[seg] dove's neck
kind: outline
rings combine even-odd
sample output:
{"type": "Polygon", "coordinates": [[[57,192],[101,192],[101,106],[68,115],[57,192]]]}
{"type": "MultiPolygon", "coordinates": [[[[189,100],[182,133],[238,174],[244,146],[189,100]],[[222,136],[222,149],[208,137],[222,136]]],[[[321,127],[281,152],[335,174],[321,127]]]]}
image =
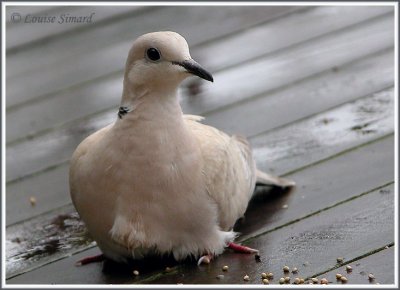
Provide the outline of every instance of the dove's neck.
{"type": "Polygon", "coordinates": [[[161,126],[167,122],[174,125],[181,122],[183,123],[183,113],[177,97],[177,87],[168,88],[164,86],[161,90],[157,87],[136,87],[134,90],[124,89],[121,105],[121,107],[127,107],[128,113],[120,119],[122,121],[132,121],[137,123],[142,121],[145,122],[154,122],[161,126]]]}

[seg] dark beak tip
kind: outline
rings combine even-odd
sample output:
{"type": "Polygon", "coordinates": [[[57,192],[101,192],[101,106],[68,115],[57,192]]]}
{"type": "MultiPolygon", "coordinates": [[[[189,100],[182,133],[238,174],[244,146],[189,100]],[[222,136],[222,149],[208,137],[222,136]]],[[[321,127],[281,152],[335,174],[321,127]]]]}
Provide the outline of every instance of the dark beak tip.
{"type": "Polygon", "coordinates": [[[203,68],[202,68],[200,64],[199,64],[195,61],[191,59],[181,62],[172,62],[173,64],[182,66],[183,67],[190,73],[210,82],[214,82],[213,76],[207,71],[203,68]]]}

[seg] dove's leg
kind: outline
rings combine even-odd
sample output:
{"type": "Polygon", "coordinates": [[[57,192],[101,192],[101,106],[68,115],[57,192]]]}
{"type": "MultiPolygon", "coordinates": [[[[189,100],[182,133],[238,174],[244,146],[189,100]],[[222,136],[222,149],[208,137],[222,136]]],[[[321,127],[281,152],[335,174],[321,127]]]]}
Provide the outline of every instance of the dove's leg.
{"type": "Polygon", "coordinates": [[[227,247],[235,251],[235,252],[246,253],[251,254],[260,252],[256,249],[255,249],[248,247],[244,246],[231,242],[229,243],[228,243],[227,247]]]}
{"type": "Polygon", "coordinates": [[[86,257],[76,262],[75,265],[78,266],[84,265],[96,262],[100,262],[105,260],[105,256],[102,254],[100,254],[98,255],[86,257]]]}

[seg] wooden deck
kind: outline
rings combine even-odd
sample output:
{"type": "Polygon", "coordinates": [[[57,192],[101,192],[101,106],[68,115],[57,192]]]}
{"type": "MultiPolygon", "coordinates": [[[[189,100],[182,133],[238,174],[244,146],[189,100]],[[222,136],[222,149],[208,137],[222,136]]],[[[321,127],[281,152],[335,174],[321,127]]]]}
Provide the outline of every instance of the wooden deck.
{"type": "Polygon", "coordinates": [[[6,112],[6,284],[19,284],[262,284],[261,272],[274,272],[271,284],[277,284],[284,265],[299,268],[298,274],[290,274],[292,284],[295,277],[325,277],[333,284],[342,284],[334,278],[336,273],[346,274],[349,284],[395,284],[395,248],[394,199],[396,187],[394,169],[395,122],[394,53],[394,6],[353,6],[171,7],[43,7],[7,7],[6,112]],[[184,83],[179,93],[184,113],[204,115],[207,123],[230,133],[239,133],[248,137],[253,146],[258,166],[263,170],[295,180],[298,186],[294,193],[281,193],[259,187],[244,219],[235,229],[243,234],[237,240],[260,250],[261,262],[256,262],[254,256],[227,251],[208,266],[198,266],[193,261],[177,264],[168,260],[144,260],[125,267],[108,261],[75,268],[74,261],[99,252],[71,204],[68,186],[68,161],[75,148],[86,136],[115,120],[121,94],[124,63],[133,39],[144,33],[159,30],[173,30],[185,36],[191,48],[192,57],[213,73],[215,83],[206,83],[194,78],[184,83]],[[40,24],[13,23],[10,18],[13,13],[58,16],[64,13],[77,16],[94,13],[93,24],[40,24]],[[352,265],[353,272],[345,272],[345,265],[352,265]],[[372,272],[377,279],[370,281],[366,276],[372,272]],[[337,264],[336,257],[345,257],[342,264],[337,264]],[[132,269],[140,270],[140,276],[133,276],[132,269]],[[229,266],[227,273],[220,270],[224,264],[229,266]],[[247,273],[251,281],[242,281],[247,273]]]}

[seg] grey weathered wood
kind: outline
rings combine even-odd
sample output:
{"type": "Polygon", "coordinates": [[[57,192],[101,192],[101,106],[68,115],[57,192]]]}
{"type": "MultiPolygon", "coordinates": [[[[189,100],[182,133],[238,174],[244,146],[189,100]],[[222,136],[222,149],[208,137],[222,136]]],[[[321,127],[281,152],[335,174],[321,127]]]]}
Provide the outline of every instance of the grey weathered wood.
{"type": "MultiPolygon", "coordinates": [[[[252,240],[248,245],[260,249],[261,263],[256,262],[253,255],[226,253],[220,256],[208,266],[199,267],[193,262],[176,269],[177,274],[163,275],[147,280],[147,283],[164,284],[174,284],[178,283],[191,284],[221,284],[261,284],[261,272],[269,271],[275,274],[272,284],[276,284],[278,279],[283,276],[282,269],[283,265],[299,268],[299,274],[290,276],[308,277],[335,266],[338,255],[343,256],[349,259],[354,259],[393,242],[394,233],[393,220],[393,193],[394,189],[393,185],[365,195],[285,227],[252,240]],[[221,269],[223,265],[229,265],[229,271],[224,273],[221,269]],[[242,277],[246,274],[250,276],[250,282],[244,282],[242,277]],[[214,278],[220,274],[224,274],[225,278],[221,280],[214,278]],[[319,254],[310,255],[310,249],[319,254]],[[371,208],[370,203],[376,205],[371,208]]],[[[75,260],[98,252],[95,248],[80,254],[47,265],[6,281],[11,284],[28,283],[36,284],[45,283],[69,284],[96,283],[131,283],[140,282],[140,277],[135,279],[130,270],[122,271],[113,275],[101,272],[101,263],[93,264],[78,268],[72,266],[75,260]],[[53,275],[46,275],[50,270],[53,275]]],[[[141,270],[140,265],[137,269],[141,270]]]]}
{"type": "Polygon", "coordinates": [[[324,111],[343,102],[347,102],[386,88],[394,84],[393,50],[367,58],[362,61],[321,73],[315,77],[301,82],[278,91],[266,94],[248,101],[241,102],[206,115],[204,123],[209,124],[229,133],[236,133],[248,136],[252,136],[284,124],[306,117],[313,111],[324,111]],[[381,74],[375,73],[378,67],[381,74]]]}
{"type": "Polygon", "coordinates": [[[341,281],[336,279],[336,273],[338,273],[345,276],[348,280],[347,284],[365,284],[374,285],[378,283],[381,284],[394,284],[394,271],[393,271],[395,263],[394,259],[395,255],[395,247],[393,246],[385,249],[349,264],[354,269],[350,272],[346,271],[345,266],[340,267],[332,271],[323,274],[317,277],[320,279],[324,277],[334,284],[344,285],[341,281]],[[375,278],[374,280],[369,280],[368,276],[371,272],[375,278]]]}
{"type": "Polygon", "coordinates": [[[19,224],[14,227],[7,229],[6,238],[6,244],[7,248],[5,260],[7,265],[6,268],[6,277],[8,278],[41,266],[51,261],[55,261],[63,257],[67,257],[72,253],[82,251],[82,249],[93,247],[94,244],[87,233],[86,228],[71,204],[62,208],[53,209],[52,213],[47,213],[19,224]]]}
{"type": "MultiPolygon", "coordinates": [[[[46,92],[40,90],[42,84],[27,78],[25,84],[29,89],[29,94],[18,85],[18,76],[15,75],[22,71],[30,71],[32,75],[36,74],[38,69],[48,66],[57,66],[57,62],[62,60],[63,65],[70,63],[76,55],[85,54],[89,52],[96,55],[96,51],[116,43],[125,41],[124,58],[111,56],[111,60],[118,61],[119,69],[124,65],[126,54],[133,39],[146,32],[162,30],[172,30],[184,35],[191,44],[196,44],[215,38],[273,19],[291,11],[299,9],[298,7],[281,7],[277,6],[271,7],[239,7],[235,6],[215,7],[198,6],[194,7],[184,6],[177,7],[164,7],[131,17],[113,22],[103,27],[98,27],[59,39],[55,42],[50,42],[9,56],[7,60],[7,70],[10,78],[12,74],[16,77],[7,79],[7,108],[33,99],[46,92]],[[26,63],[31,63],[28,69],[26,63]],[[206,22],[203,15],[207,15],[206,22]],[[221,23],[220,19],[225,19],[221,23]]],[[[73,65],[69,65],[71,69],[81,66],[79,62],[73,62],[73,65]]]]}
{"type": "MultiPolygon", "coordinates": [[[[264,24],[231,35],[231,36],[206,43],[197,48],[194,43],[190,43],[192,56],[202,61],[200,62],[211,71],[220,70],[235,63],[242,62],[247,60],[321,35],[354,24],[390,11],[391,7],[317,7],[300,11],[264,24]],[[319,21],[322,25],[314,25],[315,21],[319,21]],[[269,39],[261,44],[260,39],[269,39]]],[[[56,91],[97,77],[122,70],[123,66],[131,41],[113,43],[105,48],[76,55],[73,62],[59,61],[46,66],[42,66],[39,74],[34,75],[34,82],[44,84],[39,87],[34,87],[32,93],[39,89],[41,93],[56,91]],[[99,63],[98,59],[103,59],[99,63]],[[77,67],[75,63],[80,63],[77,67]]],[[[20,82],[27,83],[33,78],[34,71],[19,74],[17,79],[9,82],[11,92],[20,82]]]]}
{"type": "MultiPolygon", "coordinates": [[[[392,89],[370,97],[364,98],[352,103],[343,105],[337,108],[317,115],[310,118],[258,136],[250,139],[258,166],[264,170],[278,174],[282,174],[295,169],[328,157],[353,147],[389,134],[394,131],[393,124],[394,115],[393,106],[394,98],[392,89]]],[[[7,185],[7,225],[23,220],[66,204],[70,202],[68,191],[68,163],[64,163],[56,168],[7,185]],[[32,195],[37,198],[37,203],[35,207],[30,206],[29,199],[32,195]]],[[[57,151],[53,142],[52,145],[55,162],[59,160],[67,149],[62,147],[57,151]]],[[[76,131],[76,143],[89,132],[82,129],[78,135],[79,130],[76,131]]],[[[87,124],[89,130],[93,130],[93,124],[87,124]]],[[[97,124],[107,118],[99,118],[97,124]]],[[[64,155],[66,161],[70,155],[64,155]]],[[[108,118],[116,118],[114,114],[108,118]]],[[[36,147],[46,147],[40,144],[36,147]]]]}
{"type": "Polygon", "coordinates": [[[285,174],[294,169],[319,160],[364,143],[386,135],[394,131],[394,96],[392,88],[370,96],[317,115],[312,117],[260,135],[250,139],[258,167],[270,172],[280,175],[285,174]]]}
{"type": "MultiPolygon", "coordinates": [[[[245,219],[245,223],[237,229],[242,235],[239,241],[270,230],[328,207],[387,183],[393,182],[393,136],[360,148],[314,166],[309,167],[289,176],[297,182],[298,189],[292,194],[268,199],[271,195],[263,196],[260,192],[250,204],[245,219]],[[356,180],[351,173],[360,171],[365,168],[372,168],[356,180]],[[289,204],[288,209],[282,209],[283,204],[289,204]],[[326,175],[332,182],[327,184],[326,175]]],[[[7,242],[18,237],[23,241],[30,240],[28,244],[14,244],[14,253],[7,257],[9,271],[7,275],[12,275],[31,268],[37,267],[66,255],[68,251],[61,249],[54,254],[48,254],[41,258],[40,262],[32,263],[31,259],[24,261],[14,261],[15,257],[20,257],[25,253],[30,251],[37,241],[46,240],[43,236],[46,231],[37,232],[34,226],[38,224],[48,224],[58,212],[51,213],[33,220],[28,220],[20,225],[8,227],[7,232],[7,242]]],[[[86,244],[72,245],[69,241],[78,235],[73,232],[68,232],[66,238],[61,230],[60,236],[63,243],[71,245],[71,252],[86,248],[86,244]]],[[[66,207],[61,213],[73,213],[71,207],[66,207]]]]}
{"type": "Polygon", "coordinates": [[[255,203],[246,215],[248,225],[241,229],[242,235],[239,240],[244,240],[255,235],[271,230],[283,224],[304,216],[322,208],[336,204],[338,202],[394,181],[394,140],[393,135],[381,140],[341,155],[327,161],[304,169],[296,173],[290,174],[288,177],[296,181],[297,189],[293,194],[282,197],[279,203],[272,204],[266,203],[255,203]],[[289,208],[293,207],[292,211],[281,211],[282,207],[285,203],[289,208]],[[268,213],[268,220],[260,219],[263,213],[268,213]],[[363,171],[363,174],[358,174],[356,177],[354,173],[363,171]]]}
{"type": "Polygon", "coordinates": [[[309,41],[303,44],[263,58],[258,58],[236,67],[221,72],[214,75],[214,83],[205,83],[202,88],[203,92],[194,98],[186,97],[182,99],[183,108],[188,106],[187,113],[203,114],[220,109],[228,105],[274,90],[286,85],[320,73],[325,70],[337,67],[380,51],[393,46],[393,16],[379,18],[364,25],[348,30],[309,41]]]}
{"type": "MultiPolygon", "coordinates": [[[[244,100],[258,94],[263,94],[272,90],[276,90],[289,83],[299,81],[306,77],[321,73],[331,67],[343,65],[363,55],[359,49],[355,50],[354,45],[360,45],[366,47],[366,52],[374,49],[370,46],[362,43],[346,42],[342,34],[335,34],[320,40],[316,40],[294,48],[287,52],[280,52],[274,56],[269,56],[262,58],[258,61],[222,72],[215,75],[216,83],[211,85],[204,83],[203,88],[208,88],[204,94],[194,97],[189,95],[184,91],[182,95],[182,105],[185,112],[191,113],[202,114],[235,102],[244,100]],[[320,52],[321,47],[326,47],[320,52]],[[240,80],[236,80],[239,75],[240,80]],[[265,75],[271,75],[266,78],[265,75]],[[288,52],[291,56],[287,56],[288,52]]],[[[32,104],[15,109],[7,113],[7,117],[10,121],[7,131],[7,143],[27,135],[33,135],[38,132],[90,114],[105,109],[118,106],[122,90],[122,71],[97,82],[85,84],[76,88],[58,93],[53,98],[40,100],[32,104]]],[[[359,89],[367,89],[383,78],[388,77],[387,81],[393,81],[393,64],[392,55],[387,54],[388,59],[384,60],[382,75],[377,79],[376,74],[369,74],[374,79],[369,83],[359,85],[359,89]]],[[[360,31],[360,28],[356,28],[349,34],[362,41],[370,42],[374,31],[360,31]]],[[[386,43],[383,39],[376,39],[381,47],[393,45],[390,41],[386,43]]],[[[382,25],[382,21],[386,23],[386,19],[378,21],[380,29],[387,29],[386,24],[382,25]]],[[[342,72],[328,74],[326,78],[333,75],[340,77],[342,72]]],[[[369,72],[374,70],[370,68],[369,72]]]]}
{"type": "Polygon", "coordinates": [[[113,18],[125,16],[143,9],[145,7],[135,6],[60,6],[44,11],[36,11],[34,6],[30,8],[24,7],[20,10],[17,8],[7,9],[6,14],[9,15],[16,12],[21,14],[22,20],[18,23],[7,23],[6,32],[6,49],[11,50],[17,48],[21,50],[21,46],[28,45],[32,45],[32,42],[36,43],[42,41],[49,41],[48,38],[56,36],[61,37],[65,33],[75,29],[87,29],[100,24],[113,18]],[[92,23],[63,23],[61,17],[70,16],[80,17],[81,16],[90,16],[93,12],[92,23]],[[55,17],[55,23],[32,23],[32,17],[55,17]]]}

